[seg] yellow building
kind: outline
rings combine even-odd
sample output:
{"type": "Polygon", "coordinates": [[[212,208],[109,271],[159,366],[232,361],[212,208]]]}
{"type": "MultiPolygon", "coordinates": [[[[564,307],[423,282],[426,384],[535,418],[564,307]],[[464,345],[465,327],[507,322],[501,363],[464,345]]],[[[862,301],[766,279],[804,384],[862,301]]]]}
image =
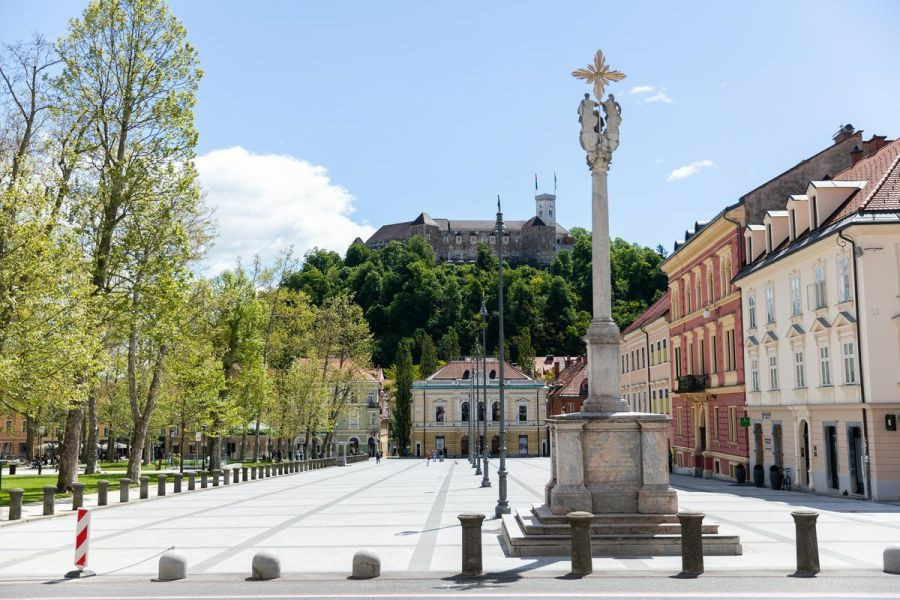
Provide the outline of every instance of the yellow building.
{"type": "MultiPolygon", "coordinates": [[[[477,404],[478,448],[485,447],[484,424],[487,416],[487,448],[491,456],[498,456],[500,447],[499,431],[500,417],[498,360],[488,358],[484,371],[474,357],[452,361],[424,380],[413,382],[413,398],[412,449],[416,457],[442,450],[449,456],[466,456],[469,448],[469,417],[475,413],[469,409],[477,404]],[[485,388],[488,401],[486,412],[483,397],[485,388]],[[477,386],[478,401],[474,401],[477,386]]],[[[507,430],[507,456],[528,456],[547,455],[549,446],[547,427],[546,384],[533,379],[511,364],[505,363],[504,369],[507,430]]]]}

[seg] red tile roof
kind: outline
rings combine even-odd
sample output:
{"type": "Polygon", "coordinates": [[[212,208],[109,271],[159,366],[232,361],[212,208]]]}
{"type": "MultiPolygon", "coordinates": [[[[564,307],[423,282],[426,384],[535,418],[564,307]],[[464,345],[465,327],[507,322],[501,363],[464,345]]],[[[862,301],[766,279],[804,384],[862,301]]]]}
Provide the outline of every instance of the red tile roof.
{"type": "Polygon", "coordinates": [[[842,207],[829,217],[826,223],[833,223],[859,211],[867,210],[874,211],[893,211],[900,210],[900,138],[886,145],[870,156],[863,159],[834,177],[835,180],[850,181],[867,181],[866,186],[852,195],[842,207]]]}
{"type": "Polygon", "coordinates": [[[587,379],[586,360],[579,360],[579,361],[562,370],[557,378],[550,384],[551,390],[548,394],[549,397],[581,397],[581,383],[587,379]]]}
{"type": "MultiPolygon", "coordinates": [[[[452,360],[426,379],[433,380],[459,380],[463,379],[464,372],[469,370],[470,378],[474,373],[476,366],[474,357],[460,360],[452,360]]],[[[505,380],[526,380],[530,379],[523,371],[508,362],[504,362],[504,376],[505,380]]],[[[488,358],[486,364],[488,372],[498,370],[499,362],[496,358],[488,358]]],[[[478,364],[478,370],[482,367],[479,359],[478,364]]]]}
{"type": "Polygon", "coordinates": [[[667,290],[662,296],[620,333],[625,335],[640,328],[644,325],[648,324],[669,313],[670,306],[669,291],[667,290]]]}

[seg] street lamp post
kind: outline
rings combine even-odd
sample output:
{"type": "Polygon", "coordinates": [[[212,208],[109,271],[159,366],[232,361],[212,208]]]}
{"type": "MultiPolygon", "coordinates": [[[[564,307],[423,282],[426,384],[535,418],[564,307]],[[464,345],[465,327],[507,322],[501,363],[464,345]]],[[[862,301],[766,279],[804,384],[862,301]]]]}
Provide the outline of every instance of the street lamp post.
{"type": "Polygon", "coordinates": [[[506,454],[507,450],[506,431],[505,383],[504,378],[504,328],[503,273],[503,233],[504,227],[499,194],[498,196],[498,208],[496,225],[497,229],[498,269],[498,302],[499,310],[498,329],[499,395],[500,417],[499,431],[500,445],[500,461],[498,473],[499,485],[499,492],[497,504],[495,510],[495,515],[498,519],[501,515],[510,513],[507,497],[507,489],[506,454]]]}
{"type": "MultiPolygon", "coordinates": [[[[477,376],[474,382],[475,413],[473,441],[474,445],[474,458],[476,470],[475,475],[482,475],[481,458],[479,453],[481,450],[478,438],[480,429],[479,421],[478,420],[481,414],[479,396],[479,384],[477,376]]],[[[475,370],[476,375],[480,370],[479,359],[479,355],[484,353],[478,347],[479,345],[476,341],[476,351],[474,357],[475,370]]],[[[486,377],[482,371],[481,378],[486,377]]]]}
{"type": "Polygon", "coordinates": [[[488,414],[489,410],[487,393],[486,342],[486,332],[488,312],[485,305],[484,295],[483,297],[480,312],[482,319],[481,327],[482,331],[481,357],[483,378],[482,379],[482,396],[484,404],[483,435],[483,441],[481,445],[481,452],[483,464],[483,475],[481,487],[491,487],[491,483],[489,478],[487,445],[488,443],[488,414]]]}
{"type": "Polygon", "coordinates": [[[470,375],[470,388],[469,399],[468,422],[468,458],[470,462],[470,466],[475,467],[474,449],[472,441],[473,431],[474,433],[473,420],[473,404],[475,397],[475,368],[470,375]]]}

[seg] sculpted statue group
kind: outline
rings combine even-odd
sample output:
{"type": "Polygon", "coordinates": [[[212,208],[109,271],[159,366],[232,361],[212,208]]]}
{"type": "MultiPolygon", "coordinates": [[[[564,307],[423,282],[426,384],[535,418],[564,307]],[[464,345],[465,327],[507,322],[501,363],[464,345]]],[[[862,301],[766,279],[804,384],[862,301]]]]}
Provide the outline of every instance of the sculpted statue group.
{"type": "Polygon", "coordinates": [[[578,112],[581,125],[580,142],[582,147],[587,153],[587,163],[591,170],[598,168],[607,169],[613,152],[619,144],[619,126],[621,122],[621,108],[613,95],[609,94],[606,100],[599,104],[592,100],[589,93],[585,93],[584,98],[579,105],[578,112]],[[600,116],[596,106],[602,106],[605,117],[605,121],[600,116]]]}

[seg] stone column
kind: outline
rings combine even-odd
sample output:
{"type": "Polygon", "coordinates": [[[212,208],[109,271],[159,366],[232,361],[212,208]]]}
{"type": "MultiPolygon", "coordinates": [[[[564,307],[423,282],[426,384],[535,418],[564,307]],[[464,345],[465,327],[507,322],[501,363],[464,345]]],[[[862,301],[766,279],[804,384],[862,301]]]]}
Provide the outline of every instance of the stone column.
{"type": "Polygon", "coordinates": [[[120,489],[120,503],[126,503],[129,501],[130,479],[125,478],[119,479],[120,489]]]}
{"type": "Polygon", "coordinates": [[[179,472],[174,474],[174,482],[173,493],[182,493],[182,486],[183,474],[179,472]]]}
{"type": "Polygon", "coordinates": [[[577,511],[567,514],[571,536],[571,573],[576,576],[582,577],[592,573],[592,558],[591,531],[592,513],[583,511],[577,511]]]}
{"type": "Polygon", "coordinates": [[[84,492],[85,484],[83,483],[77,482],[73,484],[72,503],[72,510],[76,510],[84,506],[84,492]]]}
{"type": "Polygon", "coordinates": [[[462,575],[467,576],[479,576],[482,572],[482,550],[481,529],[485,514],[464,513],[457,516],[462,526],[462,575]]]}
{"type": "Polygon", "coordinates": [[[702,521],[705,515],[698,512],[681,512],[677,515],[681,525],[682,557],[682,576],[691,577],[696,577],[704,572],[704,566],[702,540],[702,521]]]}
{"type": "Polygon", "coordinates": [[[106,480],[98,480],[98,506],[104,506],[108,505],[108,486],[109,482],[106,480]]]}
{"type": "Polygon", "coordinates": [[[797,568],[796,575],[803,576],[813,576],[819,573],[820,569],[816,524],[818,513],[813,511],[799,510],[791,513],[795,523],[796,539],[796,550],[797,568]]]}
{"type": "Polygon", "coordinates": [[[139,480],[140,486],[140,499],[147,499],[149,496],[149,476],[140,476],[139,480]]]}
{"type": "Polygon", "coordinates": [[[166,489],[167,475],[163,473],[157,475],[157,496],[166,496],[166,489]]]}
{"type": "Polygon", "coordinates": [[[10,503],[9,514],[9,520],[17,520],[21,519],[22,513],[22,502],[24,491],[22,488],[14,488],[9,490],[10,503]]]}
{"type": "Polygon", "coordinates": [[[43,486],[43,515],[53,515],[55,511],[54,496],[57,487],[50,485],[52,486],[43,486]]]}

